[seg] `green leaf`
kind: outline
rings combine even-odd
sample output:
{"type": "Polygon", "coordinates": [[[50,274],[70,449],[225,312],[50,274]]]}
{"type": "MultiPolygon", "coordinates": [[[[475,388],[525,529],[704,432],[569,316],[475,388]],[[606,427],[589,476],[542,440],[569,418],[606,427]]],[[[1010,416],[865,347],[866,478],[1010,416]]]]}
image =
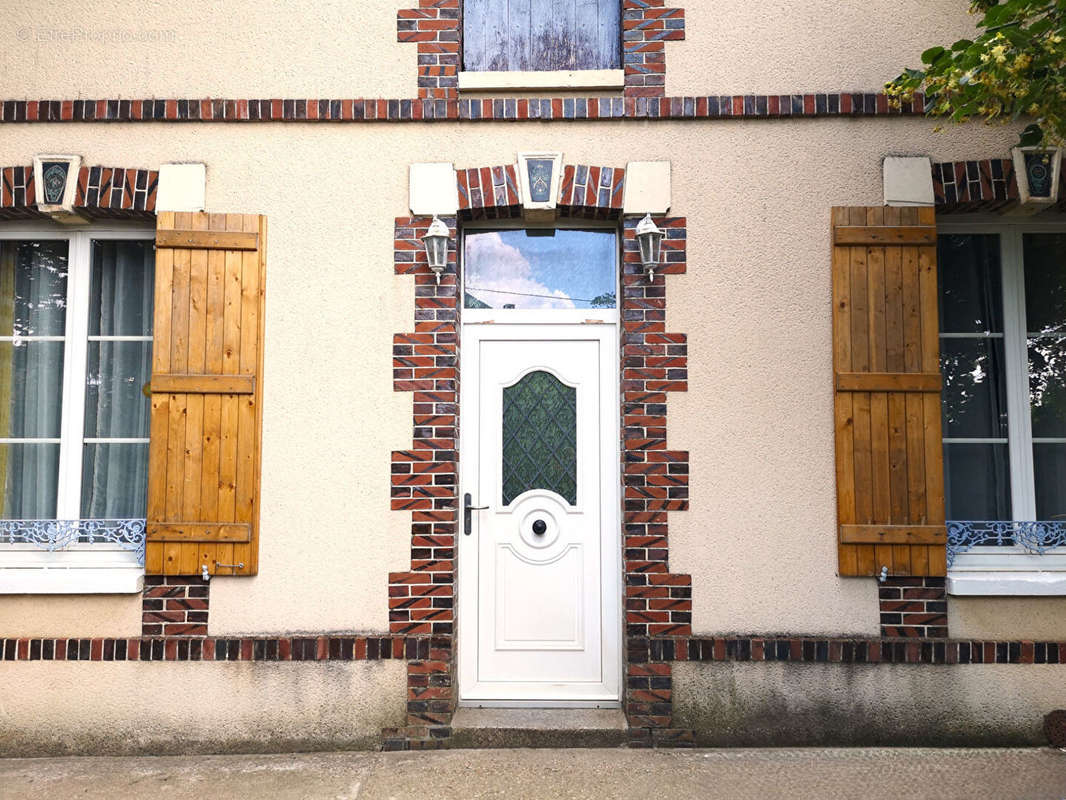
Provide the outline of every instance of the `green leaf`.
{"type": "Polygon", "coordinates": [[[951,50],[954,52],[958,52],[966,50],[974,44],[972,40],[963,39],[958,41],[957,41],[952,45],[951,50]]]}
{"type": "Polygon", "coordinates": [[[924,51],[921,55],[922,62],[926,64],[933,64],[940,56],[946,52],[945,47],[937,46],[924,51]]]}

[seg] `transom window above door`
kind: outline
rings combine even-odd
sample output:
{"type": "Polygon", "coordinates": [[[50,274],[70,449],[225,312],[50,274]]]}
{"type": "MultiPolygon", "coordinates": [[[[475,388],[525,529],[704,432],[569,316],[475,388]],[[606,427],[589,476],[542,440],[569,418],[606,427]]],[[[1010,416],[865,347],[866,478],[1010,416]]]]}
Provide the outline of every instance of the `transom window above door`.
{"type": "Polygon", "coordinates": [[[463,0],[463,19],[464,69],[471,72],[617,70],[621,64],[621,2],[617,0],[463,0]]]}
{"type": "Polygon", "coordinates": [[[579,310],[613,310],[617,309],[618,257],[617,232],[612,229],[527,228],[523,229],[469,230],[464,233],[463,264],[463,300],[465,309],[546,311],[579,310]]]}

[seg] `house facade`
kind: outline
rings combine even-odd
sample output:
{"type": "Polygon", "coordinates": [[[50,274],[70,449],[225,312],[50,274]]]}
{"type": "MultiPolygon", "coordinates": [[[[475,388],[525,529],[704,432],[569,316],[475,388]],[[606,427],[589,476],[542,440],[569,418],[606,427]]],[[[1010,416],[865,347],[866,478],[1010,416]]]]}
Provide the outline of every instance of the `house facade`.
{"type": "Polygon", "coordinates": [[[460,721],[473,708],[605,709],[622,715],[620,740],[633,746],[921,743],[1037,743],[1063,733],[1052,712],[1066,707],[1066,229],[1057,184],[1012,155],[1018,128],[975,124],[935,131],[920,99],[895,109],[878,89],[928,46],[972,34],[973,20],[957,0],[881,3],[841,12],[840,3],[667,3],[660,0],[367,0],[359,5],[190,1],[133,18],[122,9],[56,2],[9,11],[0,58],[0,469],[0,752],[11,754],[448,747],[478,740],[460,721]]]}

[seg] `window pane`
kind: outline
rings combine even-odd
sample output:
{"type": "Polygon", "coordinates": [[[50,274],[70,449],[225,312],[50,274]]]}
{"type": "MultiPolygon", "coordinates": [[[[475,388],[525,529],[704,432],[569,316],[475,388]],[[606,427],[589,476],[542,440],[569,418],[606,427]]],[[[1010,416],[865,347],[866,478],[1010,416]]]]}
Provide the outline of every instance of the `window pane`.
{"type": "Polygon", "coordinates": [[[1008,434],[1003,339],[941,339],[941,367],[944,381],[942,405],[944,436],[948,438],[1005,438],[1008,434]]]}
{"type": "Polygon", "coordinates": [[[145,384],[150,380],[151,358],[151,342],[108,342],[88,342],[84,436],[92,438],[125,437],[148,437],[150,400],[144,391],[145,384]]]}
{"type": "Polygon", "coordinates": [[[3,487],[3,506],[0,510],[0,519],[54,519],[57,507],[59,444],[0,444],[0,483],[3,487]]]}
{"type": "Polygon", "coordinates": [[[64,343],[60,341],[37,341],[23,342],[0,341],[0,438],[55,438],[60,436],[61,416],[61,399],[64,358],[64,343]]]}
{"type": "Polygon", "coordinates": [[[938,236],[938,259],[940,318],[941,333],[1003,332],[1001,268],[998,235],[983,235],[961,234],[938,236]]]}
{"type": "Polygon", "coordinates": [[[89,335],[118,336],[151,335],[154,288],[154,251],[152,241],[108,241],[94,240],[92,244],[92,274],[90,294],[89,335]]]}
{"type": "Polygon", "coordinates": [[[123,444],[86,444],[84,448],[81,502],[81,516],[85,519],[120,519],[143,518],[146,514],[148,444],[123,444]]]}
{"type": "Polygon", "coordinates": [[[1024,238],[1024,258],[1027,328],[1030,333],[1066,333],[1066,234],[1026,234],[1024,238]]]}
{"type": "Polygon", "coordinates": [[[614,231],[547,229],[534,230],[474,231],[465,233],[464,258],[464,308],[524,309],[616,308],[616,236],[614,231]]]}
{"type": "Polygon", "coordinates": [[[1066,520],[1066,444],[1035,443],[1033,447],[1037,516],[1038,520],[1066,520]]]}
{"type": "Polygon", "coordinates": [[[955,520],[1011,520],[1009,463],[1008,446],[1004,444],[967,444],[944,444],[944,458],[947,519],[955,520]]]}
{"type": "Polygon", "coordinates": [[[533,489],[543,489],[556,492],[572,505],[576,503],[576,389],[565,385],[548,372],[538,371],[528,374],[515,384],[503,390],[502,503],[507,505],[523,492],[533,489]]]}
{"type": "Polygon", "coordinates": [[[65,240],[41,241],[12,241],[0,242],[0,335],[25,337],[36,336],[64,336],[65,326],[68,264],[67,260],[68,244],[65,240]]]}
{"type": "Polygon", "coordinates": [[[1029,377],[1033,437],[1066,437],[1066,337],[1042,337],[1029,340],[1029,377]]]}

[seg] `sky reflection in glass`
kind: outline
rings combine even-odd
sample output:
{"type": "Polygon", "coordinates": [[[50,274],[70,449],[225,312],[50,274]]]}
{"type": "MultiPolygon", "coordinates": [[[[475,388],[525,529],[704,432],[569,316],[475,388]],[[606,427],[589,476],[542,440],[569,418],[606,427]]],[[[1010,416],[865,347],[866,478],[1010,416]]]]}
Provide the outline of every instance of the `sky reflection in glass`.
{"type": "Polygon", "coordinates": [[[513,229],[496,231],[470,231],[465,234],[464,259],[464,308],[566,309],[616,308],[616,236],[613,230],[513,229]]]}

